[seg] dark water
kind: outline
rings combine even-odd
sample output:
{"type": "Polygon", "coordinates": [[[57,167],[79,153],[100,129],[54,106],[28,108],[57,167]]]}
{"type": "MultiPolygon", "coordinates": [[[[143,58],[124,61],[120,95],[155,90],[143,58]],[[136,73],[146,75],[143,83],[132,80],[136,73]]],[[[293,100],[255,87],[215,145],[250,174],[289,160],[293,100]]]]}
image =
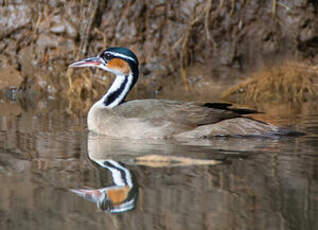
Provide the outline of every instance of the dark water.
{"type": "Polygon", "coordinates": [[[65,110],[65,105],[50,101],[45,101],[34,107],[22,107],[16,104],[1,103],[0,120],[0,229],[176,229],[298,229],[318,229],[318,113],[284,118],[283,123],[293,123],[296,129],[308,133],[304,136],[275,139],[219,139],[182,143],[155,141],[151,142],[123,140],[109,140],[87,134],[85,116],[75,116],[65,110]]]}

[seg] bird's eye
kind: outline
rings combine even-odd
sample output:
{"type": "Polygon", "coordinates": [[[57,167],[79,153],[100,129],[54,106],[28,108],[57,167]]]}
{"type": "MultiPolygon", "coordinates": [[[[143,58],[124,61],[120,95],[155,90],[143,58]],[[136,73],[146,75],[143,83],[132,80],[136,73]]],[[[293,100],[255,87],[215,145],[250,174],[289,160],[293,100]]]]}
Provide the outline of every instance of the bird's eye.
{"type": "Polygon", "coordinates": [[[109,53],[104,53],[103,57],[105,58],[103,59],[109,60],[113,58],[113,55],[109,53]]]}

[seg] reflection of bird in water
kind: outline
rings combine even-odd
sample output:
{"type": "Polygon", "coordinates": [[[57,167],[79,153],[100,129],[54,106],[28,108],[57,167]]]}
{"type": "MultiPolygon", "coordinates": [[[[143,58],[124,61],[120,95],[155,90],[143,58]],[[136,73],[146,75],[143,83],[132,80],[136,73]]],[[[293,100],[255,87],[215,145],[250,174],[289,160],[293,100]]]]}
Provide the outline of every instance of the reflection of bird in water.
{"type": "Polygon", "coordinates": [[[211,103],[201,104],[168,100],[159,100],[155,99],[141,100],[135,100],[124,103],[125,98],[137,81],[139,72],[138,69],[138,60],[135,54],[127,48],[117,47],[110,47],[97,56],[89,58],[74,63],[69,67],[96,67],[112,73],[116,75],[115,80],[105,95],[93,105],[88,114],[88,129],[97,133],[104,134],[114,137],[139,138],[199,138],[217,136],[264,136],[281,134],[285,131],[275,126],[244,117],[242,115],[256,112],[251,110],[230,108],[231,104],[221,103],[211,103]]]}
{"type": "Polygon", "coordinates": [[[125,167],[121,164],[113,160],[103,160],[101,161],[95,161],[98,165],[109,170],[112,174],[112,178],[115,185],[98,189],[72,189],[71,191],[80,196],[86,199],[96,203],[99,208],[105,211],[112,213],[118,213],[125,212],[131,210],[135,207],[138,195],[138,190],[137,185],[132,174],[131,174],[130,170],[125,167]]]}

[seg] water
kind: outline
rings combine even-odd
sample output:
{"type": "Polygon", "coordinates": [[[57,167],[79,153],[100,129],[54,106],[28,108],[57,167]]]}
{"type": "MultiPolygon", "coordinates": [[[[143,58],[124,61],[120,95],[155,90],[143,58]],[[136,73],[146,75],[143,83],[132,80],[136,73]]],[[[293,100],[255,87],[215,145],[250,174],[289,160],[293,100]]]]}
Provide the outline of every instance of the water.
{"type": "Polygon", "coordinates": [[[17,103],[1,103],[0,120],[0,223],[1,229],[169,229],[318,229],[318,149],[318,113],[290,118],[285,118],[279,122],[294,124],[297,130],[307,132],[305,136],[274,139],[231,139],[227,138],[179,143],[172,141],[140,141],[105,139],[87,134],[85,116],[71,114],[65,110],[67,105],[54,101],[44,101],[35,106],[21,106],[17,103]],[[111,196],[114,202],[105,199],[105,194],[111,196]]]}

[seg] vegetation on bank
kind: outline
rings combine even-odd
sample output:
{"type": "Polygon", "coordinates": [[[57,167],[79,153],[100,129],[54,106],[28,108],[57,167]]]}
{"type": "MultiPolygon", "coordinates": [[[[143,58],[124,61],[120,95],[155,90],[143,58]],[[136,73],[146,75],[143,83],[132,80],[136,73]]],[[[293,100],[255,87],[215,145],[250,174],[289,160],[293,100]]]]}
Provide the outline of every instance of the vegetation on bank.
{"type": "Polygon", "coordinates": [[[269,103],[276,104],[292,102],[297,103],[312,101],[317,99],[318,95],[318,68],[314,66],[310,66],[299,62],[289,62],[278,65],[269,67],[248,75],[247,79],[230,88],[223,93],[223,98],[240,103],[246,104],[251,103],[269,103]]]}

